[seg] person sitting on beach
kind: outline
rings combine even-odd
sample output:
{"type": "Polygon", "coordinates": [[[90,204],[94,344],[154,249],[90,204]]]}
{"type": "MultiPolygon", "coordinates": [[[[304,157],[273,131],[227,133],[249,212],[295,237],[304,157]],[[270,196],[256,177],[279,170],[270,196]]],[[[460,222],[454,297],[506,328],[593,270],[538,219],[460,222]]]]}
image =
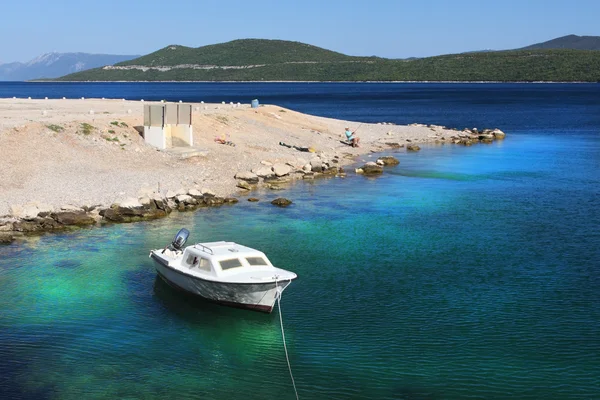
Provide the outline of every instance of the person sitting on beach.
{"type": "Polygon", "coordinates": [[[359,143],[360,139],[358,137],[354,136],[354,132],[351,132],[347,126],[345,129],[345,134],[347,138],[348,141],[352,147],[359,147],[359,143]]]}

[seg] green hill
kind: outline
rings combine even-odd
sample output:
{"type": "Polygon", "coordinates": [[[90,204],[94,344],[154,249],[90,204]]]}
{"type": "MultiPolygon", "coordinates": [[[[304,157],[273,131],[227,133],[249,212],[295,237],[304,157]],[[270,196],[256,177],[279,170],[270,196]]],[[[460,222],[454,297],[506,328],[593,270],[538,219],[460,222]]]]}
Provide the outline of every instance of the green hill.
{"type": "Polygon", "coordinates": [[[565,49],[588,50],[600,50],[600,36],[586,36],[568,35],[544,42],[535,44],[525,47],[519,50],[549,49],[565,49]]]}
{"type": "Polygon", "coordinates": [[[59,78],[64,81],[579,81],[600,82],[600,51],[574,50],[523,50],[456,54],[409,60],[396,60],[373,57],[359,57],[349,56],[302,43],[276,40],[247,39],[197,48],[173,45],[139,58],[111,66],[89,70],[59,78]]]}

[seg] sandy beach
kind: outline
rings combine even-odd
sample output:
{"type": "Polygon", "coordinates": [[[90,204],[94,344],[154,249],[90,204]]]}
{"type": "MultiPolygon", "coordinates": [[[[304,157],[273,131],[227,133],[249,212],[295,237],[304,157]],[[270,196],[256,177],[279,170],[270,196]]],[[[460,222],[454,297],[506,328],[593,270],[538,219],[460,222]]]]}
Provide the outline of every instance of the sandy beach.
{"type": "Polygon", "coordinates": [[[146,143],[138,130],[143,124],[143,105],[150,102],[95,99],[0,99],[0,216],[10,214],[11,206],[35,202],[57,207],[67,204],[77,206],[101,205],[108,206],[123,199],[151,192],[196,188],[204,191],[209,190],[222,197],[244,193],[236,186],[235,173],[254,170],[267,164],[285,163],[295,169],[300,169],[315,158],[330,159],[338,157],[340,165],[355,162],[357,156],[390,150],[390,142],[401,145],[447,140],[452,131],[422,126],[400,126],[384,124],[362,124],[307,115],[274,105],[264,105],[252,109],[249,104],[193,104],[194,146],[204,151],[202,156],[183,159],[178,155],[156,149],[146,143]],[[353,148],[342,143],[345,125],[355,130],[359,125],[360,148],[353,148]],[[280,142],[299,147],[309,147],[315,152],[305,152],[282,146],[280,142]],[[225,145],[215,142],[215,137],[224,137],[236,146],[225,145]]]}

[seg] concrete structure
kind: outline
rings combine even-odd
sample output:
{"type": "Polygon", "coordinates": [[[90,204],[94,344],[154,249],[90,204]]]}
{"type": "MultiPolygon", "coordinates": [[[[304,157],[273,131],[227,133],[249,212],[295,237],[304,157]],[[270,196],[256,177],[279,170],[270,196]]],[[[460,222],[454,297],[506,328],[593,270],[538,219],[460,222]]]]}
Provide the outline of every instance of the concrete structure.
{"type": "Polygon", "coordinates": [[[162,104],[144,104],[144,138],[146,142],[160,149],[166,149],[176,147],[189,147],[193,146],[192,122],[192,107],[190,104],[174,103],[164,103],[162,104]]]}

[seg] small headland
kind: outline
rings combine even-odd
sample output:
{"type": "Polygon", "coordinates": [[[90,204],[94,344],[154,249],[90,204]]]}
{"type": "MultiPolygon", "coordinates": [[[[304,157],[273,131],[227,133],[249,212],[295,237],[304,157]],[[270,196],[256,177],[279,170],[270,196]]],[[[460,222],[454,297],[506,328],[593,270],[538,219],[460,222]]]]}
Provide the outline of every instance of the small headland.
{"type": "MultiPolygon", "coordinates": [[[[0,242],[7,243],[24,236],[107,224],[132,222],[165,217],[173,211],[184,212],[206,207],[228,206],[253,195],[257,189],[279,191],[298,181],[345,176],[344,167],[356,163],[359,156],[374,153],[398,154],[420,150],[419,145],[436,143],[468,146],[477,143],[488,143],[505,137],[499,129],[453,129],[435,125],[414,124],[403,126],[390,123],[364,124],[308,115],[273,105],[251,108],[249,104],[220,103],[216,104],[194,103],[192,120],[194,144],[200,154],[186,159],[176,152],[160,151],[146,143],[140,133],[143,122],[143,101],[92,99],[0,99],[0,170],[0,242]],[[347,126],[360,138],[360,147],[349,146],[345,141],[344,131],[347,126]]],[[[395,163],[391,158],[382,157],[376,161],[352,172],[369,174],[383,172],[383,166],[395,163]]],[[[277,205],[288,203],[282,199],[277,205]]]]}

